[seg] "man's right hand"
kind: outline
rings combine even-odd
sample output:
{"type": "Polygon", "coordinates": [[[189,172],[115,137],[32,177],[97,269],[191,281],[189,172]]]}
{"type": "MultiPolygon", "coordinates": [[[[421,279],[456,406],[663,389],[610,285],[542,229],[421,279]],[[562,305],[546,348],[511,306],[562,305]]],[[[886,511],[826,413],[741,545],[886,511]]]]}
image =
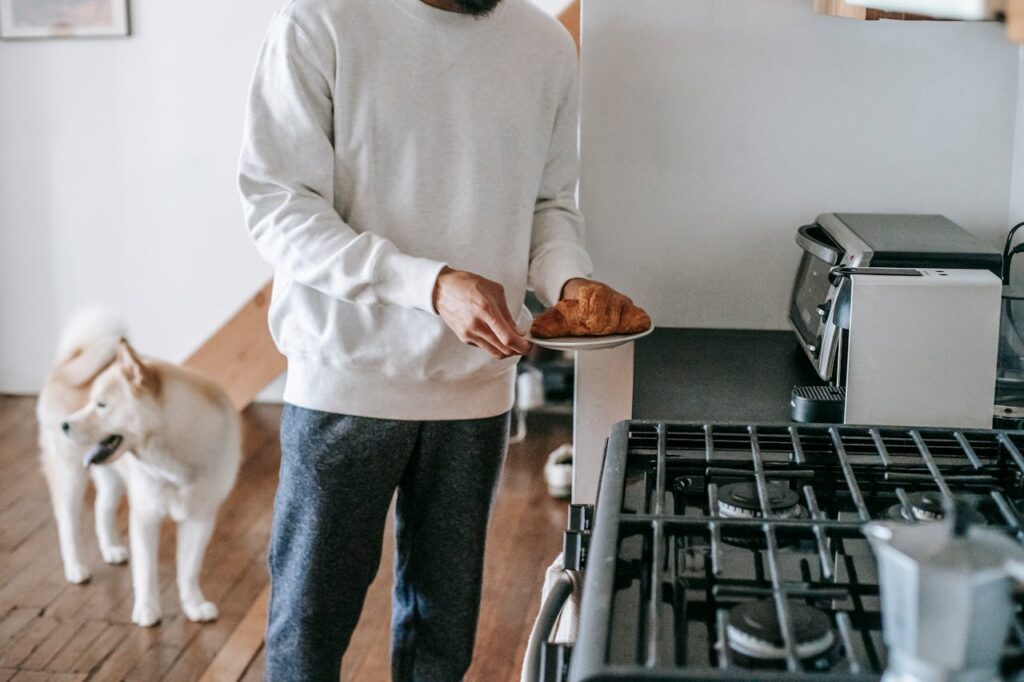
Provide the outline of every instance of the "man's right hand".
{"type": "Polygon", "coordinates": [[[455,270],[447,267],[441,271],[436,281],[433,296],[434,307],[443,320],[463,342],[483,349],[496,358],[503,359],[528,352],[531,346],[522,331],[518,329],[508,309],[502,285],[469,272],[455,270]]]}

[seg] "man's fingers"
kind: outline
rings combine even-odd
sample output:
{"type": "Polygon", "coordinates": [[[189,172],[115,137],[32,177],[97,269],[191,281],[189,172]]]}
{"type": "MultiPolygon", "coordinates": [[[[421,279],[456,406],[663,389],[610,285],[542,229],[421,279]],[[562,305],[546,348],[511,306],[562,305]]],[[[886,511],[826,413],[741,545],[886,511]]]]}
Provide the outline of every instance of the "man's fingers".
{"type": "Polygon", "coordinates": [[[530,344],[515,327],[510,325],[502,320],[496,318],[489,320],[489,329],[496,342],[500,343],[503,348],[507,348],[511,354],[522,354],[528,352],[530,348],[530,344]]]}
{"type": "Polygon", "coordinates": [[[502,297],[499,301],[499,309],[504,319],[512,330],[514,330],[519,337],[525,339],[525,335],[518,327],[514,318],[510,312],[507,306],[506,300],[502,297]]]}
{"type": "Polygon", "coordinates": [[[468,336],[469,342],[487,352],[497,359],[504,359],[512,354],[502,350],[491,341],[482,335],[471,332],[468,336]]]}
{"type": "Polygon", "coordinates": [[[529,351],[530,344],[521,331],[518,330],[511,318],[505,306],[500,307],[505,309],[503,315],[488,315],[484,319],[498,341],[515,354],[523,354],[529,351]]]}
{"type": "Polygon", "coordinates": [[[490,318],[486,318],[482,317],[476,321],[474,325],[470,328],[470,332],[476,336],[485,340],[491,345],[497,348],[505,357],[518,354],[513,348],[502,340],[503,335],[496,332],[490,318]]]}

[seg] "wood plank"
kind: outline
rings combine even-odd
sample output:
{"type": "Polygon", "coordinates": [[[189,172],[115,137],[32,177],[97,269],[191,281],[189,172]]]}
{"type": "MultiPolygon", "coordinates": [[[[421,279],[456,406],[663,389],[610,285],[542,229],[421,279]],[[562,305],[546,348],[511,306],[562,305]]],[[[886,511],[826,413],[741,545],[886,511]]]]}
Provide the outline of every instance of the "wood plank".
{"type": "Polygon", "coordinates": [[[195,682],[220,650],[236,627],[242,616],[237,614],[229,614],[220,616],[215,622],[205,624],[199,629],[189,643],[182,649],[174,663],[162,678],[163,682],[195,682]]]}
{"type": "Polygon", "coordinates": [[[264,650],[262,647],[259,653],[252,661],[239,682],[263,682],[265,677],[264,672],[265,667],[264,658],[264,650]]]}
{"type": "Polygon", "coordinates": [[[89,673],[98,668],[117,647],[129,634],[134,627],[117,624],[107,626],[88,648],[84,650],[77,660],[70,667],[71,672],[89,673]]]}
{"type": "MultiPolygon", "coordinates": [[[[53,673],[34,671],[18,671],[14,676],[9,679],[13,682],[82,682],[87,679],[87,675],[83,674],[67,674],[53,673]]],[[[0,680],[6,679],[1,674],[0,680]]]]}
{"type": "MultiPolygon", "coordinates": [[[[12,605],[27,607],[36,607],[45,609],[51,602],[67,589],[86,590],[88,583],[70,585],[65,579],[56,540],[55,538],[51,543],[47,543],[46,551],[32,560],[21,573],[0,588],[0,608],[12,605]]],[[[48,523],[46,527],[50,527],[53,523],[48,523]]]]}
{"type": "Polygon", "coordinates": [[[115,647],[98,668],[91,679],[97,682],[121,682],[128,674],[146,655],[154,645],[158,646],[161,633],[160,628],[145,628],[130,626],[125,636],[119,646],[115,647]]]}
{"type": "Polygon", "coordinates": [[[0,620],[0,653],[3,652],[7,644],[11,643],[20,632],[36,618],[42,613],[39,609],[23,608],[12,608],[0,620]]]}
{"type": "MultiPolygon", "coordinates": [[[[4,417],[0,424],[0,467],[4,472],[6,480],[18,480],[30,476],[42,481],[36,437],[37,424],[35,416],[35,399],[23,396],[1,396],[0,412],[4,417]]],[[[39,498],[37,486],[22,485],[24,486],[0,486],[0,510],[6,511],[26,499],[39,498]]]]}
{"type": "Polygon", "coordinates": [[[60,673],[73,672],[75,663],[95,643],[108,626],[105,622],[89,620],[84,622],[75,634],[57,653],[45,666],[48,671],[60,673]]]}
{"type": "MultiPolygon", "coordinates": [[[[13,551],[0,555],[0,605],[7,604],[5,596],[8,592],[7,586],[11,583],[31,584],[41,576],[42,567],[60,563],[56,526],[51,518],[13,551]]],[[[36,485],[45,487],[41,480],[36,485]]],[[[0,606],[0,612],[4,609],[0,606]]]]}
{"type": "Polygon", "coordinates": [[[221,682],[225,680],[237,680],[244,674],[250,663],[262,647],[266,621],[266,614],[270,591],[269,584],[258,596],[224,646],[218,653],[200,678],[199,682],[221,682]]]}
{"type": "Polygon", "coordinates": [[[1024,43],[1024,0],[1009,0],[1006,13],[1007,33],[1010,40],[1019,43],[1024,43]]]}
{"type": "Polygon", "coordinates": [[[27,670],[33,670],[42,671],[47,669],[47,665],[56,655],[72,638],[82,627],[82,623],[78,621],[63,621],[33,650],[30,656],[20,663],[18,667],[27,670]]]}
{"type": "Polygon", "coordinates": [[[227,392],[238,410],[244,409],[264,387],[286,370],[285,358],[278,352],[268,329],[267,316],[271,293],[272,283],[268,282],[257,292],[223,325],[188,358],[183,364],[206,374],[218,382],[227,392]]]}
{"type": "Polygon", "coordinates": [[[12,682],[50,682],[50,677],[47,673],[30,671],[20,671],[11,678],[12,682]]]}
{"type": "Polygon", "coordinates": [[[816,14],[849,18],[863,20],[867,18],[867,13],[864,7],[849,4],[843,0],[814,0],[814,10],[816,14]]]}
{"type": "Polygon", "coordinates": [[[59,622],[55,619],[44,617],[39,617],[34,619],[20,631],[17,637],[13,639],[0,655],[0,667],[11,668],[20,668],[20,664],[30,656],[37,647],[41,645],[58,626],[59,622]]]}
{"type": "Polygon", "coordinates": [[[34,500],[32,504],[18,505],[16,514],[12,514],[13,519],[0,518],[0,553],[6,554],[13,551],[46,523],[52,516],[49,505],[34,500]]]}
{"type": "Polygon", "coordinates": [[[130,596],[132,588],[130,565],[111,566],[102,562],[96,549],[89,547],[86,553],[86,558],[92,570],[92,577],[86,589],[77,589],[77,586],[70,585],[53,600],[46,608],[47,613],[59,618],[83,620],[102,620],[109,623],[107,616],[112,605],[116,605],[130,596]]]}
{"type": "Polygon", "coordinates": [[[136,663],[121,679],[125,682],[150,682],[161,679],[177,658],[181,650],[181,646],[155,643],[139,658],[136,663]]]}

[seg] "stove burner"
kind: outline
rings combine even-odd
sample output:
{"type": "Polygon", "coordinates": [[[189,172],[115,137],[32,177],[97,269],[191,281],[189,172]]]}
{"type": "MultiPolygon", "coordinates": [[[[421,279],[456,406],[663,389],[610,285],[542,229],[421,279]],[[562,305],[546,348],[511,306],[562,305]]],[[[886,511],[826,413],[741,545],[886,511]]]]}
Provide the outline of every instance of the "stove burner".
{"type": "MultiPolygon", "coordinates": [[[[739,482],[723,485],[719,490],[719,504],[721,516],[728,518],[762,518],[763,514],[756,484],[752,482],[739,482]]],[[[784,483],[777,481],[769,481],[767,487],[768,505],[774,516],[782,518],[793,518],[803,516],[803,508],[798,504],[799,496],[784,483]]]]}
{"type": "MultiPolygon", "coordinates": [[[[741,603],[729,611],[726,632],[729,648],[736,656],[737,662],[751,667],[767,664],[777,664],[785,660],[785,645],[774,598],[741,603]]],[[[830,653],[837,641],[827,614],[800,601],[786,600],[793,627],[795,653],[798,658],[815,668],[832,667],[830,653]]]]}
{"type": "MultiPolygon", "coordinates": [[[[913,513],[913,519],[920,521],[935,521],[944,519],[943,496],[937,491],[913,492],[907,496],[909,504],[913,513]]],[[[907,509],[900,502],[888,508],[887,515],[889,519],[897,521],[907,521],[912,520],[907,509]]],[[[974,525],[985,525],[987,521],[983,514],[973,509],[970,512],[970,522],[974,525]]]]}

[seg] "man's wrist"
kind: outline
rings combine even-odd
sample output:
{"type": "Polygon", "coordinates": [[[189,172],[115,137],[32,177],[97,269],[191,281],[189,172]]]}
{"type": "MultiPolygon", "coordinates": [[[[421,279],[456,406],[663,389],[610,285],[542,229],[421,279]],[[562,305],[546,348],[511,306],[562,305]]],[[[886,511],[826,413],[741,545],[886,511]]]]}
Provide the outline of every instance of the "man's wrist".
{"type": "Polygon", "coordinates": [[[453,273],[455,271],[450,267],[446,265],[439,271],[435,281],[432,296],[432,305],[435,313],[439,314],[438,303],[441,289],[443,285],[442,281],[446,275],[453,273]]]}

